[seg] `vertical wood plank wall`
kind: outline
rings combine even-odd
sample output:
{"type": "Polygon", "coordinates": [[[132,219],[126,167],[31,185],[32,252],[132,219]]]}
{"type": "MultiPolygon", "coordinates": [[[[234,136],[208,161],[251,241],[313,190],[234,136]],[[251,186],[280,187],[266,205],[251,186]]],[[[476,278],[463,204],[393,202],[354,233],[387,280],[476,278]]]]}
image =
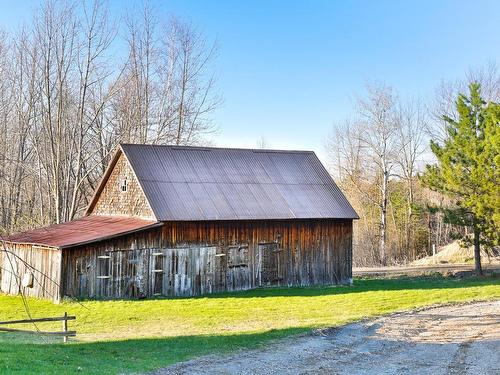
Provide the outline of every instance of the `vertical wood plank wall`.
{"type": "Polygon", "coordinates": [[[349,283],[352,277],[352,220],[332,220],[198,222],[172,222],[160,227],[92,245],[63,250],[62,267],[63,295],[96,298],[133,298],[157,295],[178,296],[196,295],[221,291],[242,290],[264,285],[304,286],[349,283]]]}
{"type": "Polygon", "coordinates": [[[0,276],[0,285],[2,293],[13,294],[18,294],[22,291],[24,295],[29,296],[50,299],[56,302],[60,300],[61,266],[61,250],[55,248],[34,246],[25,244],[6,244],[7,252],[0,252],[0,263],[1,267],[0,276]],[[33,282],[33,287],[22,287],[22,279],[28,274],[32,274],[33,282]]]}

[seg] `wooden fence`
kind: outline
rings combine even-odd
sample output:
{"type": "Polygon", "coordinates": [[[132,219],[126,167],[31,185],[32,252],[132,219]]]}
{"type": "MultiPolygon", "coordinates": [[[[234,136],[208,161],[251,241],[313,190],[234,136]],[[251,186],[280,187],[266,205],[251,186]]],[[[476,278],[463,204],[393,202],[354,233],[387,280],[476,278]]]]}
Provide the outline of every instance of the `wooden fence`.
{"type": "Polygon", "coordinates": [[[76,316],[69,316],[65,311],[64,316],[60,317],[50,317],[44,318],[28,319],[8,321],[0,321],[0,332],[14,332],[45,335],[58,336],[63,337],[63,341],[65,344],[68,340],[68,337],[72,337],[76,336],[76,331],[68,331],[68,320],[76,320],[76,316]],[[30,330],[17,329],[11,328],[1,327],[3,325],[28,324],[30,323],[34,324],[42,322],[53,322],[56,321],[62,321],[62,331],[52,331],[30,330]]]}

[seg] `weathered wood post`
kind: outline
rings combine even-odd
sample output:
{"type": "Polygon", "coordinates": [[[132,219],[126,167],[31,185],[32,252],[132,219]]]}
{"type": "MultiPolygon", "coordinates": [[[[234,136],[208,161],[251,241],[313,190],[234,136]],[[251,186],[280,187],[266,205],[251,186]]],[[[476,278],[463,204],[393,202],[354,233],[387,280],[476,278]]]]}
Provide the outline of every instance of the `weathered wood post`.
{"type": "MultiPolygon", "coordinates": [[[[64,314],[64,316],[62,321],[63,327],[63,333],[67,333],[68,331],[68,315],[66,311],[64,314]]],[[[63,337],[63,342],[66,343],[68,342],[68,337],[69,336],[65,335],[63,337]]]]}

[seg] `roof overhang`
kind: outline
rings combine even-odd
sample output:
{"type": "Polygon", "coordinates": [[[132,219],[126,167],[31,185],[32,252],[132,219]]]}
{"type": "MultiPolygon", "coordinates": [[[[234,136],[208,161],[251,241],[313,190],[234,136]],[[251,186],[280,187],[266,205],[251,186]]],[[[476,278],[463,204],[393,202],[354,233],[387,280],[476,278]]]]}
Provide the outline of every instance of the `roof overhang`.
{"type": "Polygon", "coordinates": [[[8,243],[48,247],[59,249],[64,249],[102,241],[162,226],[162,222],[127,217],[92,215],[79,219],[64,223],[36,229],[12,235],[5,238],[4,242],[8,243]]]}

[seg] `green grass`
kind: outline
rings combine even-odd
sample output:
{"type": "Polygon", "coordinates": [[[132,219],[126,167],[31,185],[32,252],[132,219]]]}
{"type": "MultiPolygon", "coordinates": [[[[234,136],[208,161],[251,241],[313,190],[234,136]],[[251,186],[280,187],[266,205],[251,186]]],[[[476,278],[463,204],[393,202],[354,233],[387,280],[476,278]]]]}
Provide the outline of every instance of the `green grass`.
{"type": "MultiPolygon", "coordinates": [[[[67,302],[57,305],[41,300],[29,300],[33,317],[54,316],[67,312],[78,318],[69,327],[78,331],[78,341],[69,344],[47,343],[37,338],[14,334],[0,333],[0,373],[72,373],[78,371],[95,374],[127,373],[151,370],[201,355],[257,346],[272,340],[322,327],[335,326],[362,319],[433,304],[479,300],[500,299],[500,279],[467,279],[428,278],[379,279],[357,279],[353,287],[269,288],[231,294],[221,294],[198,298],[163,299],[135,301],[101,301],[67,302]]],[[[0,295],[0,320],[24,318],[25,314],[20,297],[0,295]]],[[[45,323],[39,327],[43,329],[60,328],[51,323],[45,323]]]]}

